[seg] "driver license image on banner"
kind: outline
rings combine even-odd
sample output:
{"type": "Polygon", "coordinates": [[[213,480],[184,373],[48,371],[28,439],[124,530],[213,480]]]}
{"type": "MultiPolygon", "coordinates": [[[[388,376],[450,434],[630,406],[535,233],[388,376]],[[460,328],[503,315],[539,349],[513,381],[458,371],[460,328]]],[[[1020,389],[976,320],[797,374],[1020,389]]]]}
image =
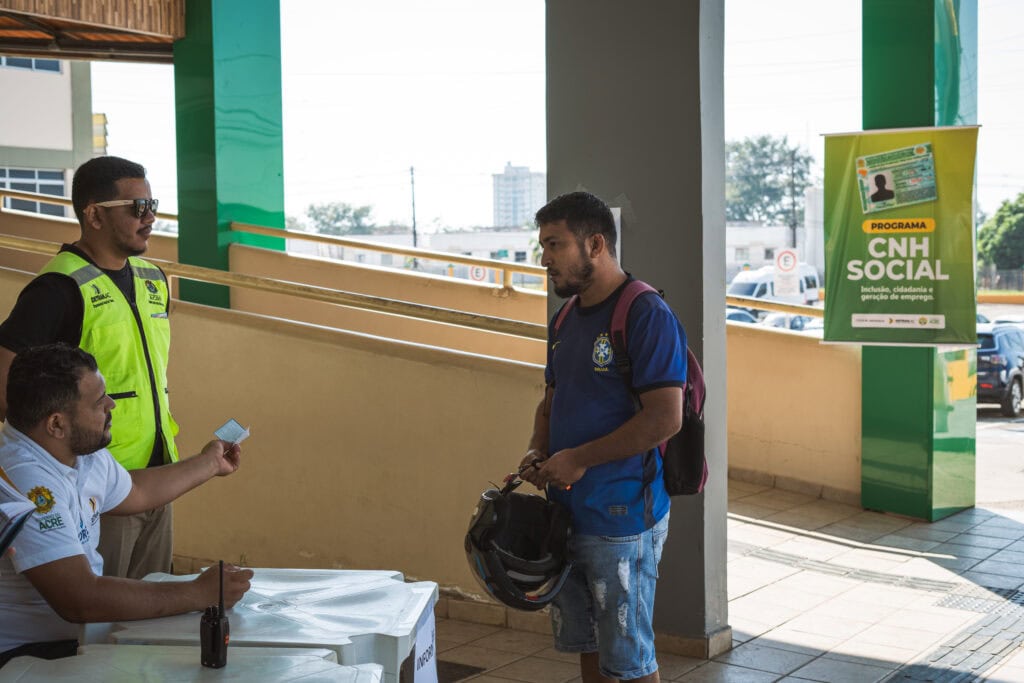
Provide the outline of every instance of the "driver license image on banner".
{"type": "Polygon", "coordinates": [[[922,142],[911,146],[856,158],[856,170],[862,207],[865,214],[917,203],[932,201],[937,198],[935,163],[930,142],[922,142]]]}

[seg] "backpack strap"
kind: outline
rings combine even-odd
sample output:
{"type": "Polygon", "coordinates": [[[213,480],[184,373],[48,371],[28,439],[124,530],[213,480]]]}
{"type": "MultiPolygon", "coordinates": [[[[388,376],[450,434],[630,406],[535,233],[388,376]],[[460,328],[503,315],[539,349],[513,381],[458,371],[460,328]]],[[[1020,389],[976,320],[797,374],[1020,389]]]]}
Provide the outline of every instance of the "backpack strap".
{"type": "Polygon", "coordinates": [[[616,366],[633,395],[635,407],[639,409],[639,400],[633,388],[631,363],[628,353],[626,329],[630,310],[633,303],[639,296],[648,292],[654,292],[661,295],[660,291],[642,281],[634,279],[628,282],[616,303],[612,313],[610,328],[611,341],[616,366]]]}
{"type": "Polygon", "coordinates": [[[553,324],[552,336],[556,335],[569,312],[576,303],[578,299],[578,295],[573,295],[562,307],[557,314],[553,324]]]}

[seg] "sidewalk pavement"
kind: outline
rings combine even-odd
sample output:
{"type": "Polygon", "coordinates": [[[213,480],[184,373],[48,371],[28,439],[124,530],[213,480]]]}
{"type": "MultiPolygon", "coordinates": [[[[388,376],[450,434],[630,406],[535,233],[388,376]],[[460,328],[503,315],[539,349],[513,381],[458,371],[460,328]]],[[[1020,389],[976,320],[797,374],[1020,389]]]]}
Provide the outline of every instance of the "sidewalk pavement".
{"type": "MultiPolygon", "coordinates": [[[[734,480],[729,481],[728,560],[729,621],[734,633],[734,649],[710,661],[659,654],[662,680],[696,682],[819,681],[833,683],[869,683],[879,681],[975,681],[1024,682],[1024,473],[1024,420],[995,419],[981,411],[978,428],[978,506],[931,524],[734,480]]],[[[579,680],[576,659],[553,651],[549,636],[444,619],[438,622],[438,646],[442,681],[554,683],[579,680]]]]}

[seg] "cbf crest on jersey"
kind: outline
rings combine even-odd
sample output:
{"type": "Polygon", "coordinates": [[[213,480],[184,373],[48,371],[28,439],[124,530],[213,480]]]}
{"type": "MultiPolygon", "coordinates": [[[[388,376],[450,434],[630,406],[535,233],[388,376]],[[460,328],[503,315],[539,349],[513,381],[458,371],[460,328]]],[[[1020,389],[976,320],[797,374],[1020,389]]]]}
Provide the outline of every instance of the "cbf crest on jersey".
{"type": "Polygon", "coordinates": [[[595,340],[592,355],[592,359],[595,365],[595,371],[606,372],[607,366],[613,361],[613,350],[608,333],[600,333],[595,340]]]}

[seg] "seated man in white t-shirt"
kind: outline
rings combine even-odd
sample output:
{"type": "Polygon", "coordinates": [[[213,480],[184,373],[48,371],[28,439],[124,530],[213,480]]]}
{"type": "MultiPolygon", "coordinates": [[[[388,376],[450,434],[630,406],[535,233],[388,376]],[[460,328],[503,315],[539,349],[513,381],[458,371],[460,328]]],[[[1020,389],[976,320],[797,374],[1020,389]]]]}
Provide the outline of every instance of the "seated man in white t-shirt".
{"type": "MultiPolygon", "coordinates": [[[[7,421],[0,432],[0,465],[17,488],[38,506],[13,544],[15,552],[0,561],[0,667],[16,655],[31,655],[49,658],[73,655],[77,650],[78,624],[151,618],[199,610],[218,602],[218,570],[212,567],[190,582],[151,582],[102,576],[102,559],[97,551],[100,514],[129,515],[162,506],[213,477],[229,475],[239,468],[239,446],[214,439],[192,458],[164,466],[127,472],[107,451],[114,402],[105,392],[105,384],[92,355],[78,348],[57,344],[25,350],[12,361],[7,382],[7,421]]],[[[233,606],[249,588],[253,571],[226,567],[224,574],[224,605],[233,606]]]]}

